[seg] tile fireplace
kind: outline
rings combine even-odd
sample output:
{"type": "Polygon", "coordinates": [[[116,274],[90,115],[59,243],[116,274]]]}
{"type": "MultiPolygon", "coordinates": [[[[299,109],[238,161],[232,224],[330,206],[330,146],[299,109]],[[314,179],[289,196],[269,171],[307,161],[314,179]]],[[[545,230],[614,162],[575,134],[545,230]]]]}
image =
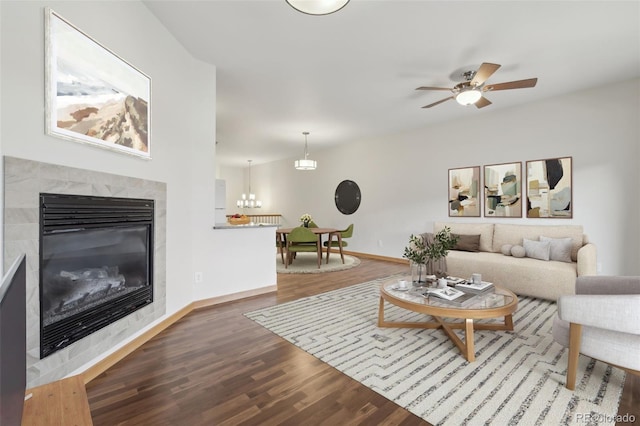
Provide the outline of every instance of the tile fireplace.
{"type": "MultiPolygon", "coordinates": [[[[4,264],[6,269],[18,255],[27,254],[27,376],[28,388],[57,380],[82,370],[89,364],[104,356],[165,315],[167,307],[166,241],[167,217],[167,184],[162,182],[12,157],[4,155],[4,264]],[[150,240],[149,288],[153,301],[65,347],[66,342],[57,350],[42,358],[41,342],[40,243],[41,236],[40,211],[40,194],[57,194],[99,198],[133,199],[154,201],[153,230],[149,230],[150,240]]],[[[126,288],[142,278],[145,273],[131,272],[131,267],[120,262],[125,256],[119,257],[117,271],[111,264],[113,258],[106,257],[92,266],[79,266],[62,258],[53,261],[68,279],[112,276],[113,282],[98,284],[110,296],[120,296],[132,289],[126,288]],[[123,289],[120,275],[124,276],[125,282],[123,289]]],[[[44,306],[62,307],[59,312],[90,301],[92,291],[83,290],[74,295],[61,296],[56,291],[44,306]]],[[[144,231],[135,228],[120,240],[132,261],[137,258],[145,240],[144,231]]],[[[84,250],[94,258],[110,250],[84,250]]],[[[90,229],[98,240],[103,239],[99,227],[90,229]]],[[[111,246],[114,242],[107,239],[93,245],[111,246]]],[[[71,257],[83,250],[75,250],[64,257],[71,257]]],[[[95,309],[88,305],[86,310],[90,313],[95,309]]]]}

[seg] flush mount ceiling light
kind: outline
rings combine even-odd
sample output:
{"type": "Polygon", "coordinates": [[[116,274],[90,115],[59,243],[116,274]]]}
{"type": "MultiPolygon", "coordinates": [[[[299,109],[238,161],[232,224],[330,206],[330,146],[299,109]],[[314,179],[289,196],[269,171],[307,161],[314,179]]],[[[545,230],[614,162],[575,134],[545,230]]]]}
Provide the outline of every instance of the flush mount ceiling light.
{"type": "Polygon", "coordinates": [[[311,15],[327,15],[336,12],[344,7],[350,0],[285,0],[289,5],[300,12],[311,15]]]}
{"type": "Polygon", "coordinates": [[[294,163],[295,168],[298,170],[315,170],[317,166],[317,162],[313,160],[308,159],[308,148],[307,137],[309,134],[309,132],[303,132],[304,137],[305,135],[305,140],[304,159],[296,160],[294,163]]]}

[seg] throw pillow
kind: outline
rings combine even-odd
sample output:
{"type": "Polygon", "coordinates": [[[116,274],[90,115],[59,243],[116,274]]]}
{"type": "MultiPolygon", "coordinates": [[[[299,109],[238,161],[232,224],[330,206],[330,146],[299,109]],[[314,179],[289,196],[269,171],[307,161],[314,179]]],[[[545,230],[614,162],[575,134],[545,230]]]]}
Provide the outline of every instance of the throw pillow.
{"type": "Polygon", "coordinates": [[[501,251],[503,255],[507,256],[511,256],[512,254],[512,249],[513,245],[509,244],[506,244],[501,247],[501,251]]]}
{"type": "Polygon", "coordinates": [[[519,245],[513,245],[511,249],[511,254],[512,256],[517,258],[521,258],[525,257],[526,253],[524,247],[519,245]]]}
{"type": "Polygon", "coordinates": [[[525,251],[526,257],[542,260],[548,261],[550,254],[550,242],[546,241],[536,241],[527,239],[523,239],[523,244],[525,251]]]}
{"type": "Polygon", "coordinates": [[[550,244],[550,260],[552,260],[570,263],[572,262],[571,256],[573,243],[571,238],[552,238],[540,236],[540,241],[548,241],[550,244]]]}
{"type": "Polygon", "coordinates": [[[452,250],[466,251],[473,252],[478,252],[480,243],[480,235],[451,234],[458,237],[458,241],[452,250]]]}

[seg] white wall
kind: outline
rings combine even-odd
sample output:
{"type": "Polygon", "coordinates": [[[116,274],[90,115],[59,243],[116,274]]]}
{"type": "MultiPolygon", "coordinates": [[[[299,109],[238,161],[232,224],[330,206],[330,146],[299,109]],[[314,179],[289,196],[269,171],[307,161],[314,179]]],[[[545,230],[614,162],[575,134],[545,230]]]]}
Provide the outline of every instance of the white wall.
{"type": "MultiPolygon", "coordinates": [[[[337,148],[314,152],[313,159],[318,161],[318,170],[311,172],[295,171],[292,165],[293,158],[252,168],[252,186],[272,212],[283,213],[286,225],[297,225],[300,214],[310,213],[320,225],[340,228],[355,222],[354,236],[349,243],[349,250],[400,258],[410,233],[431,231],[434,221],[441,220],[531,224],[581,224],[592,242],[596,243],[603,274],[640,274],[640,200],[639,194],[640,132],[640,79],[570,94],[512,109],[499,109],[498,103],[482,110],[471,108],[464,112],[464,119],[397,134],[359,141],[337,148]],[[570,219],[518,219],[448,218],[448,169],[452,168],[562,157],[573,156],[573,191],[574,217],[570,219]],[[335,187],[344,179],[354,180],[362,190],[362,202],[359,210],[351,216],[342,215],[334,206],[335,187]]],[[[444,107],[460,107],[453,104],[444,107]]]]}

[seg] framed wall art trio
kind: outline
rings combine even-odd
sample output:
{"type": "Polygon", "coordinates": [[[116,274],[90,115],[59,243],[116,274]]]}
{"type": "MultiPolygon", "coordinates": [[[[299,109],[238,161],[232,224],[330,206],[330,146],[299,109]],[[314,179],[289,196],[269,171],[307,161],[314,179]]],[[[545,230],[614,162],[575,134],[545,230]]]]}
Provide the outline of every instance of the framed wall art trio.
{"type": "Polygon", "coordinates": [[[572,156],[528,161],[524,163],[518,162],[482,165],[482,180],[479,166],[448,169],[448,207],[449,217],[480,217],[482,211],[484,217],[509,218],[522,218],[524,209],[527,218],[573,218],[572,181],[572,156]]]}

